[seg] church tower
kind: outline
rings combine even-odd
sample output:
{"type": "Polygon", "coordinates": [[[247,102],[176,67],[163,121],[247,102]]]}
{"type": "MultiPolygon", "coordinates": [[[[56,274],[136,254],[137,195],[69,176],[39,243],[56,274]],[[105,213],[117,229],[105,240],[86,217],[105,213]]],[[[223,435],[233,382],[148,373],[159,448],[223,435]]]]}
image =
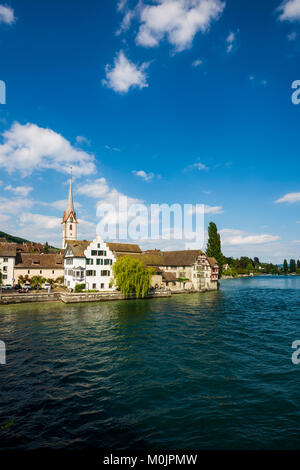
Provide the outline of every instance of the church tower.
{"type": "Polygon", "coordinates": [[[77,240],[77,226],[78,222],[74,208],[73,202],[72,185],[72,171],[71,169],[69,194],[67,206],[65,211],[63,215],[62,226],[63,235],[62,240],[62,248],[64,249],[66,245],[66,240],[77,240]]]}

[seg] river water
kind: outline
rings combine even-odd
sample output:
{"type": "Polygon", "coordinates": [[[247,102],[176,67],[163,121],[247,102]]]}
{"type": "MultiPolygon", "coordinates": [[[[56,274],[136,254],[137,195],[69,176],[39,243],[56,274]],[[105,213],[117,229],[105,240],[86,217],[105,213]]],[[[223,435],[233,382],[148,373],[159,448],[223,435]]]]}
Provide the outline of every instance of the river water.
{"type": "Polygon", "coordinates": [[[0,307],[0,340],[5,341],[7,350],[7,365],[0,365],[0,426],[13,420],[13,426],[0,431],[0,449],[118,449],[163,450],[186,449],[300,449],[300,366],[292,363],[292,343],[300,337],[300,277],[260,277],[222,281],[220,291],[203,294],[180,295],[162,299],[69,305],[47,304],[0,307]]]}

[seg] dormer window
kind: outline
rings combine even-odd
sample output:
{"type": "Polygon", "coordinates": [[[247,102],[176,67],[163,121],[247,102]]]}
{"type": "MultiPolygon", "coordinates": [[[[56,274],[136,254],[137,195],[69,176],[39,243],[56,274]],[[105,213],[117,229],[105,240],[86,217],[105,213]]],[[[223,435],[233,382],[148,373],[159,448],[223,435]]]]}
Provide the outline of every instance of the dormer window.
{"type": "Polygon", "coordinates": [[[70,222],[73,223],[73,217],[71,217],[70,222]]]}

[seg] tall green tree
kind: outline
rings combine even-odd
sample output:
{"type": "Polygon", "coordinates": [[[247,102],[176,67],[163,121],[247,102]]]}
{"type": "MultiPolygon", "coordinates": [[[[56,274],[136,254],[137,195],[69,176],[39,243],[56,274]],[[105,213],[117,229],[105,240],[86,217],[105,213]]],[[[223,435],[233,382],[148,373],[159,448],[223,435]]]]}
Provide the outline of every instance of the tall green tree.
{"type": "Polygon", "coordinates": [[[284,259],[283,268],[284,274],[287,274],[288,272],[288,264],[286,259],[284,259]]]}
{"type": "Polygon", "coordinates": [[[297,263],[297,269],[300,269],[300,261],[298,258],[297,263]]]}
{"type": "Polygon", "coordinates": [[[151,284],[151,277],[154,271],[150,268],[145,267],[141,260],[129,256],[125,256],[120,258],[114,263],[113,267],[113,271],[117,286],[121,292],[125,296],[135,293],[137,298],[146,296],[150,288],[151,284]]]}
{"type": "Polygon", "coordinates": [[[295,273],[296,271],[296,263],[295,259],[291,259],[290,262],[290,273],[295,273]]]}
{"type": "Polygon", "coordinates": [[[208,232],[208,240],[207,244],[206,255],[209,257],[214,257],[218,263],[219,265],[219,277],[223,276],[222,275],[222,271],[224,259],[224,257],[221,250],[221,242],[220,235],[218,232],[216,224],[212,222],[209,223],[208,232]]]}

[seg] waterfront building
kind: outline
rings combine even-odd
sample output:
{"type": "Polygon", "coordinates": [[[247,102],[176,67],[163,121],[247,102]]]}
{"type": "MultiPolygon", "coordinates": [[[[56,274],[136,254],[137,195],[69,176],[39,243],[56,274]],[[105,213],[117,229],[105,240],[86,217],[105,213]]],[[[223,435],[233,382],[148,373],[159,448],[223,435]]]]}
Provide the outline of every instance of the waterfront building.
{"type": "Polygon", "coordinates": [[[98,234],[93,241],[79,240],[67,240],[64,256],[64,268],[65,284],[69,289],[74,289],[77,284],[84,284],[86,290],[92,290],[105,291],[114,289],[114,281],[112,267],[118,256],[132,254],[140,254],[142,252],[139,246],[134,244],[112,243],[103,241],[98,234]]]}
{"type": "Polygon", "coordinates": [[[145,265],[155,269],[155,274],[152,279],[152,285],[160,287],[165,286],[174,291],[183,289],[190,290],[218,290],[218,284],[219,266],[214,258],[209,258],[200,250],[190,250],[168,251],[163,252],[159,250],[151,250],[145,252],[139,257],[145,265]]]}
{"type": "Polygon", "coordinates": [[[60,277],[64,276],[63,255],[58,253],[54,254],[46,254],[42,253],[40,254],[32,253],[34,254],[20,252],[16,254],[14,272],[15,282],[17,283],[20,276],[32,278],[34,276],[41,276],[46,279],[50,279],[55,280],[60,277]]]}
{"type": "Polygon", "coordinates": [[[16,244],[12,243],[2,242],[0,245],[0,270],[2,274],[2,285],[9,285],[13,286],[14,282],[14,273],[16,253],[16,244]]]}

